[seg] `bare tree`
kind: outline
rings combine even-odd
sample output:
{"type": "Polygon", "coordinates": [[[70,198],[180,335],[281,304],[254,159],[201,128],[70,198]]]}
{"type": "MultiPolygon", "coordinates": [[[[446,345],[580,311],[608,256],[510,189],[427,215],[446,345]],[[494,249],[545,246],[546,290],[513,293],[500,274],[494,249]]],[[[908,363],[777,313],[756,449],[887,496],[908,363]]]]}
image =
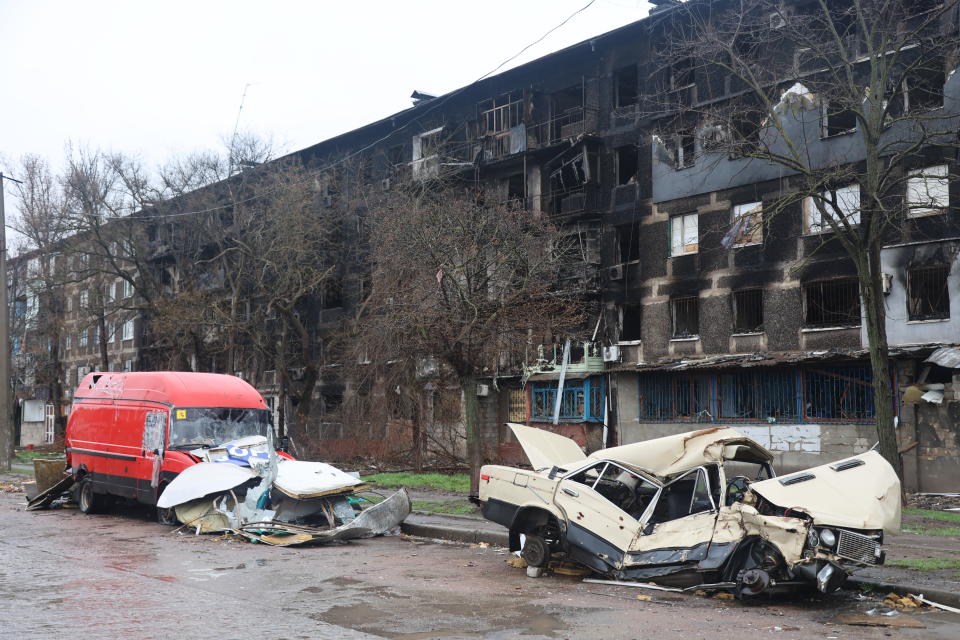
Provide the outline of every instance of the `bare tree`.
{"type": "Polygon", "coordinates": [[[873,378],[874,399],[880,452],[897,470],[900,466],[893,414],[880,253],[912,211],[946,208],[936,187],[919,191],[908,184],[937,185],[948,179],[946,174],[923,176],[918,170],[930,164],[946,164],[956,151],[957,118],[951,105],[944,109],[944,84],[957,59],[956,0],[929,2],[913,0],[815,0],[787,3],[777,0],[735,0],[721,4],[691,0],[663,17],[667,38],[655,77],[661,82],[653,112],[659,123],[654,152],[680,169],[696,162],[706,167],[731,159],[777,167],[785,185],[782,195],[765,204],[762,214],[735,219],[724,243],[728,246],[785,212],[803,208],[805,234],[821,232],[821,244],[839,243],[856,267],[873,378]],[[822,139],[844,135],[850,142],[841,150],[825,154],[822,139]]]}
{"type": "Polygon", "coordinates": [[[410,189],[367,202],[372,288],[363,304],[349,362],[383,371],[387,363],[404,363],[409,370],[435,358],[439,366],[453,373],[462,393],[468,462],[475,491],[483,455],[477,412],[477,378],[495,375],[502,362],[524,362],[532,345],[550,331],[563,332],[576,326],[581,319],[574,300],[556,290],[560,272],[572,257],[558,230],[540,214],[498,204],[485,204],[480,197],[466,190],[411,185],[410,189]]]}

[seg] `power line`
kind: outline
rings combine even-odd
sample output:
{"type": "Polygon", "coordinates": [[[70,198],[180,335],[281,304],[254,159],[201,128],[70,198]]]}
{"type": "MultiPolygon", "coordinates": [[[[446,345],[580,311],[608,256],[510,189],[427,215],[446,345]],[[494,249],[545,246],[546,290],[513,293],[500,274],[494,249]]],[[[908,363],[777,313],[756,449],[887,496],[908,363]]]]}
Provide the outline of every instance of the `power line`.
{"type": "MultiPolygon", "coordinates": [[[[596,0],[589,0],[586,4],[572,13],[558,24],[547,31],[541,36],[472,82],[430,102],[429,107],[421,114],[386,135],[351,153],[325,166],[313,169],[318,172],[328,171],[379,145],[423,119],[446,102],[492,75],[533,47],[543,41],[554,32],[566,25],[569,21],[595,4],[596,0]]],[[[155,220],[159,217],[170,218],[214,212],[226,209],[255,200],[281,187],[270,188],[244,199],[213,207],[191,211],[155,216],[138,216],[134,215],[124,216],[123,219],[134,219],[155,220]]]]}

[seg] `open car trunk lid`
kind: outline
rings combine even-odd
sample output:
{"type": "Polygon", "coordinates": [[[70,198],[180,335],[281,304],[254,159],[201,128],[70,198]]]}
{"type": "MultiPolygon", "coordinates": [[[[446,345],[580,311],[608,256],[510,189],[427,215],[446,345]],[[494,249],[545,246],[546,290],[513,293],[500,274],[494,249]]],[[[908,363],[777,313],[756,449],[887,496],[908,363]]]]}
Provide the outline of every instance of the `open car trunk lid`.
{"type": "Polygon", "coordinates": [[[898,477],[887,461],[875,450],[832,463],[751,484],[750,489],[778,507],[808,513],[818,525],[830,525],[860,529],[881,529],[890,534],[899,534],[901,521],[901,489],[898,477]]]}
{"type": "Polygon", "coordinates": [[[584,460],[586,456],[578,444],[570,438],[541,429],[513,423],[507,423],[525,452],[533,468],[539,470],[551,467],[555,465],[562,467],[584,460]]]}

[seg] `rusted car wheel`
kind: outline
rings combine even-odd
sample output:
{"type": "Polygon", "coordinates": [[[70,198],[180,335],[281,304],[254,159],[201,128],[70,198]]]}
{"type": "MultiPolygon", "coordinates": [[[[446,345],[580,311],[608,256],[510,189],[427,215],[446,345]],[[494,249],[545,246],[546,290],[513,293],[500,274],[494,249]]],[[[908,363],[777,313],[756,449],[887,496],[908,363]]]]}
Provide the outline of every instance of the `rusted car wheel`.
{"type": "Polygon", "coordinates": [[[524,545],[520,556],[526,561],[528,566],[535,567],[542,567],[547,565],[550,557],[550,548],[546,541],[541,537],[537,535],[526,535],[524,545]]]}

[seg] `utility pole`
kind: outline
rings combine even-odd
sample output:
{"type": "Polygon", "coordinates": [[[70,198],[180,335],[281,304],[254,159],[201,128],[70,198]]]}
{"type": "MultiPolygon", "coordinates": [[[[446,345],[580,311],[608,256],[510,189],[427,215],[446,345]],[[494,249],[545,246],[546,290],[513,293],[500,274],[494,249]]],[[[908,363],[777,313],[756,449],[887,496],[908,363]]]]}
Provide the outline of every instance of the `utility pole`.
{"type": "Polygon", "coordinates": [[[11,389],[11,358],[10,347],[7,266],[7,254],[5,233],[4,176],[0,171],[0,350],[0,419],[0,471],[7,471],[11,470],[13,452],[13,423],[11,419],[10,403],[11,389]]]}

